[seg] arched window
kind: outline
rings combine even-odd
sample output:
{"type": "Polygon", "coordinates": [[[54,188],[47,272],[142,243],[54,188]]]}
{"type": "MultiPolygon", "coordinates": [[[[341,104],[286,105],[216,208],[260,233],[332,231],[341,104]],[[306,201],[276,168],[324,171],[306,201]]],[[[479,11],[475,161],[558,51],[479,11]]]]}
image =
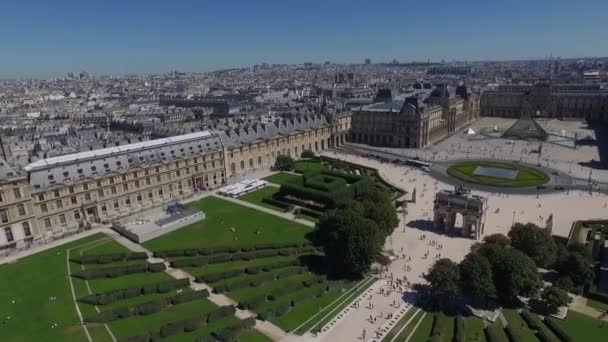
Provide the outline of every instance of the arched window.
{"type": "Polygon", "coordinates": [[[249,161],[249,168],[253,168],[254,167],[254,163],[252,158],[250,158],[249,161]]]}
{"type": "Polygon", "coordinates": [[[245,168],[245,164],[243,160],[240,161],[240,166],[241,170],[244,170],[245,168]]]}
{"type": "Polygon", "coordinates": [[[234,173],[236,172],[236,167],[234,162],[232,163],[231,164],[231,172],[234,173]]]}
{"type": "Polygon", "coordinates": [[[258,166],[261,166],[262,164],[262,157],[260,156],[258,156],[258,166]]]}

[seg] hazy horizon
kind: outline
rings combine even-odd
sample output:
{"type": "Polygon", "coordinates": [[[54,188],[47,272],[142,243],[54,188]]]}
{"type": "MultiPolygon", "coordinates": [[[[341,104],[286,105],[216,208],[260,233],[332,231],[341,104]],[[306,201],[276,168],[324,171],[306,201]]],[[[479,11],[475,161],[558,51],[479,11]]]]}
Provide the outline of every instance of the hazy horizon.
{"type": "Polygon", "coordinates": [[[265,62],[272,64],[322,63],[327,60],[337,64],[360,63],[367,57],[375,63],[396,60],[404,62],[433,60],[496,61],[539,59],[548,57],[577,58],[588,56],[608,56],[604,25],[608,3],[594,0],[576,1],[534,1],[510,0],[499,3],[477,0],[421,2],[417,1],[307,1],[266,1],[259,3],[236,1],[225,3],[206,1],[137,1],[122,2],[113,0],[96,3],[84,3],[72,0],[43,1],[39,0],[25,0],[0,5],[0,28],[6,32],[0,66],[0,79],[63,77],[67,73],[85,70],[93,74],[105,75],[163,73],[173,70],[199,72],[246,67],[265,62]]]}

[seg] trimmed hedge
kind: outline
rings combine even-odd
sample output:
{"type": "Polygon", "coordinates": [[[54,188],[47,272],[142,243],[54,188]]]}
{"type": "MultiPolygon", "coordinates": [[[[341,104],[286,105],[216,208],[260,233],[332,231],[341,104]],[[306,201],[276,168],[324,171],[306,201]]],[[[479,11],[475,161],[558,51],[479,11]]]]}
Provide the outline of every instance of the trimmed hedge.
{"type": "Polygon", "coordinates": [[[81,264],[106,264],[116,262],[126,261],[131,260],[146,260],[148,257],[147,253],[143,252],[134,252],[130,253],[114,253],[95,255],[84,255],[76,257],[70,258],[70,261],[81,264]]]}
{"type": "Polygon", "coordinates": [[[535,330],[541,330],[541,324],[540,319],[536,316],[535,316],[527,309],[523,309],[521,313],[521,315],[524,320],[530,329],[535,330]]]}
{"type": "Polygon", "coordinates": [[[184,258],[171,261],[170,265],[175,268],[190,267],[198,267],[213,264],[231,261],[246,260],[252,260],[260,258],[265,258],[279,255],[282,256],[298,255],[315,252],[318,250],[313,246],[308,245],[301,247],[287,247],[279,249],[267,250],[259,250],[244,252],[226,253],[188,258],[184,258]]]}
{"type": "Polygon", "coordinates": [[[510,341],[511,342],[520,342],[520,340],[517,335],[514,331],[511,325],[507,325],[507,326],[505,329],[507,336],[510,341]]]}
{"type": "MultiPolygon", "coordinates": [[[[217,247],[180,249],[159,251],[154,251],[154,256],[161,258],[183,257],[206,256],[210,256],[218,254],[248,252],[258,251],[258,255],[263,255],[262,250],[277,250],[282,248],[311,246],[313,244],[308,241],[303,241],[299,242],[271,243],[240,246],[223,246],[217,247]]],[[[273,255],[269,251],[265,252],[270,254],[267,255],[273,255]]]]}
{"type": "MultiPolygon", "coordinates": [[[[150,331],[137,335],[119,339],[118,342],[145,342],[156,341],[185,332],[191,332],[203,325],[234,314],[235,310],[234,306],[224,306],[207,314],[194,316],[184,320],[169,322],[161,326],[159,329],[150,331]]],[[[244,326],[250,326],[251,321],[248,321],[244,326]]]]}
{"type": "Polygon", "coordinates": [[[266,302],[268,296],[267,294],[263,294],[248,299],[240,302],[238,303],[238,307],[243,310],[254,309],[255,309],[262,304],[266,302]]]}
{"type": "Polygon", "coordinates": [[[545,317],[544,321],[548,328],[563,342],[569,342],[573,341],[573,340],[570,335],[565,332],[555,321],[552,317],[545,317]]]}
{"type": "Polygon", "coordinates": [[[461,316],[459,314],[456,318],[454,328],[455,328],[454,337],[454,341],[457,342],[466,342],[466,327],[464,318],[461,316]]]}
{"type": "Polygon", "coordinates": [[[206,324],[216,321],[225,317],[234,315],[236,311],[235,307],[231,305],[227,305],[229,306],[223,306],[214,311],[208,314],[206,318],[206,324]]]}
{"type": "Polygon", "coordinates": [[[171,298],[171,304],[176,305],[189,302],[198,300],[206,298],[209,296],[209,292],[206,288],[202,290],[198,291],[193,291],[181,293],[171,298]]]}
{"type": "Polygon", "coordinates": [[[447,327],[448,321],[446,316],[440,313],[435,315],[431,332],[431,336],[437,336],[441,337],[444,331],[446,331],[447,327]]]}
{"type": "Polygon", "coordinates": [[[255,325],[255,318],[250,317],[250,318],[245,319],[226,327],[221,330],[217,332],[213,332],[212,335],[215,339],[221,342],[226,342],[235,341],[245,332],[252,329],[255,325]]]}
{"type": "Polygon", "coordinates": [[[85,318],[84,321],[88,323],[106,323],[117,320],[133,316],[142,315],[150,315],[161,311],[170,305],[177,305],[206,298],[210,295],[206,289],[201,291],[197,291],[187,292],[168,298],[157,299],[133,306],[129,306],[118,308],[113,310],[103,311],[97,314],[85,318]]]}
{"type": "Polygon", "coordinates": [[[241,275],[243,273],[243,269],[235,269],[237,270],[232,270],[214,273],[209,274],[205,275],[201,275],[196,277],[195,281],[199,283],[211,283],[230,278],[241,275]]]}
{"type": "Polygon", "coordinates": [[[199,283],[212,283],[231,278],[239,276],[243,274],[257,274],[261,272],[268,272],[274,269],[287,267],[290,266],[301,265],[298,259],[292,259],[294,260],[279,261],[268,265],[262,266],[249,266],[241,269],[219,272],[203,275],[197,276],[195,281],[199,283]]]}
{"type": "Polygon", "coordinates": [[[536,337],[541,341],[539,342],[557,342],[556,340],[549,335],[543,330],[539,330],[535,332],[536,337]]]}
{"type": "Polygon", "coordinates": [[[160,272],[165,270],[166,269],[166,265],[162,262],[157,262],[159,263],[148,263],[148,271],[151,272],[160,272]]]}
{"type": "Polygon", "coordinates": [[[108,267],[93,269],[89,269],[73,274],[74,277],[87,280],[91,279],[106,278],[106,277],[111,278],[118,277],[124,275],[138,273],[145,273],[148,269],[148,264],[145,262],[131,265],[114,267],[108,267]]]}
{"type": "Polygon", "coordinates": [[[81,298],[77,301],[93,305],[105,305],[120,300],[135,297],[143,294],[154,293],[164,293],[174,289],[183,288],[189,286],[190,283],[188,278],[173,280],[151,284],[128,288],[119,289],[90,295],[81,298]]]}
{"type": "Polygon", "coordinates": [[[502,341],[502,336],[501,338],[500,330],[503,328],[498,324],[491,324],[493,325],[488,325],[485,329],[486,337],[488,341],[489,342],[498,342],[502,341]]]}

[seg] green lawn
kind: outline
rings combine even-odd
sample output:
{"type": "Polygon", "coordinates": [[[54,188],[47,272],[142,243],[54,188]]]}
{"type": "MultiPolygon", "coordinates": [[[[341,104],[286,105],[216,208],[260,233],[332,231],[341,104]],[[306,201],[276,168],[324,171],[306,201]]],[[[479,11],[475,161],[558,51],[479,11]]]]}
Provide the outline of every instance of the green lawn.
{"type": "Polygon", "coordinates": [[[284,185],[282,184],[298,185],[303,186],[303,177],[300,175],[284,172],[280,172],[264,178],[268,182],[275,184],[284,185]]]}
{"type": "Polygon", "coordinates": [[[458,179],[468,182],[495,186],[512,187],[527,187],[540,185],[549,181],[549,176],[537,169],[516,163],[502,162],[490,162],[476,161],[474,162],[463,162],[450,166],[447,171],[449,175],[458,179]],[[510,170],[518,170],[519,172],[515,179],[510,179],[487,176],[475,175],[474,172],[478,166],[510,170]]]}
{"type": "Polygon", "coordinates": [[[513,309],[503,309],[502,311],[507,320],[509,325],[521,342],[538,342],[533,330],[530,329],[517,310],[513,309]]]}
{"type": "Polygon", "coordinates": [[[497,321],[488,326],[488,329],[491,325],[492,326],[496,327],[497,336],[497,340],[491,342],[509,342],[509,338],[508,338],[500,320],[497,320],[497,321]]]}
{"type": "Polygon", "coordinates": [[[422,321],[418,327],[415,331],[410,340],[410,342],[427,342],[430,336],[431,331],[433,323],[433,317],[434,315],[427,312],[422,321]]]}
{"type": "Polygon", "coordinates": [[[272,342],[272,339],[271,339],[265,335],[256,330],[251,330],[240,337],[238,338],[238,342],[272,342]]]}
{"type": "Polygon", "coordinates": [[[14,263],[0,266],[0,314],[4,322],[0,329],[0,338],[3,342],[14,341],[86,341],[86,336],[77,315],[71,293],[67,276],[66,257],[67,250],[83,244],[106,238],[105,234],[96,234],[36,254],[22,259],[14,263]],[[55,301],[49,301],[49,297],[56,297],[55,301]],[[58,326],[53,328],[55,322],[58,326]]]}
{"type": "Polygon", "coordinates": [[[562,320],[558,319],[555,320],[559,326],[563,328],[570,336],[574,341],[597,342],[604,342],[608,341],[608,324],[601,321],[569,309],[566,319],[562,320]]]}
{"type": "Polygon", "coordinates": [[[111,330],[118,339],[139,334],[148,331],[160,328],[163,324],[175,321],[182,320],[198,315],[206,313],[215,310],[218,306],[205,299],[168,307],[162,311],[151,315],[143,316],[135,316],[109,323],[111,330]]]}
{"type": "Polygon", "coordinates": [[[276,216],[230,202],[214,196],[209,196],[192,205],[204,210],[206,219],[144,243],[145,247],[151,250],[158,250],[179,249],[191,247],[201,247],[235,245],[243,245],[261,243],[275,243],[297,241],[304,241],[306,233],[311,232],[311,228],[276,216]],[[234,228],[234,233],[230,228],[234,228]],[[256,234],[259,230],[260,234],[256,234]]]}
{"type": "Polygon", "coordinates": [[[279,188],[271,186],[266,186],[266,187],[244,195],[238,198],[241,200],[272,209],[281,212],[285,211],[279,207],[263,202],[263,198],[269,198],[279,191],[279,188]]]}
{"type": "Polygon", "coordinates": [[[477,342],[485,342],[486,340],[484,330],[484,325],[483,321],[479,318],[474,316],[468,316],[470,317],[465,317],[465,321],[466,341],[477,342]]]}
{"type": "Polygon", "coordinates": [[[211,324],[207,324],[192,332],[186,332],[176,335],[170,337],[161,341],[165,342],[190,342],[197,341],[197,338],[208,336],[213,332],[217,332],[221,330],[226,327],[238,322],[238,318],[233,316],[229,316],[221,319],[217,321],[212,322],[211,324]]]}

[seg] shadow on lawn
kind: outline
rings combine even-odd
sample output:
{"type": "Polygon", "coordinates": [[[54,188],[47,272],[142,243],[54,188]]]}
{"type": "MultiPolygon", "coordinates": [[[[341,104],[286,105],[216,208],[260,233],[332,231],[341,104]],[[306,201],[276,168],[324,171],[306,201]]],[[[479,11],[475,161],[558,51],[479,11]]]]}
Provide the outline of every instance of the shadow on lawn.
{"type": "Polygon", "coordinates": [[[337,270],[333,270],[330,268],[325,256],[317,254],[310,254],[306,255],[299,256],[300,263],[308,269],[311,273],[319,275],[325,275],[329,281],[348,280],[353,281],[360,280],[363,278],[360,276],[346,276],[342,274],[337,270]]]}

